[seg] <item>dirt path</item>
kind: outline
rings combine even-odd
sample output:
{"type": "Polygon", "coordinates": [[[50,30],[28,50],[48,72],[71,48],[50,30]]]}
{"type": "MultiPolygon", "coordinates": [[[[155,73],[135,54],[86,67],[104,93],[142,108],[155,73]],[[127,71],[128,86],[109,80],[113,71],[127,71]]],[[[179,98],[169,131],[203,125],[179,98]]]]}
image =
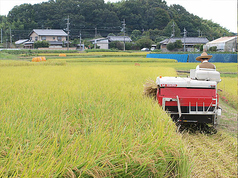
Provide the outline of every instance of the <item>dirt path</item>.
{"type": "Polygon", "coordinates": [[[237,111],[223,102],[220,102],[221,107],[223,108],[222,112],[222,116],[220,121],[220,125],[217,128],[217,134],[209,135],[199,133],[193,134],[186,132],[182,133],[184,141],[188,147],[188,150],[192,164],[193,164],[191,177],[196,178],[233,178],[237,177],[237,116],[237,111]]]}

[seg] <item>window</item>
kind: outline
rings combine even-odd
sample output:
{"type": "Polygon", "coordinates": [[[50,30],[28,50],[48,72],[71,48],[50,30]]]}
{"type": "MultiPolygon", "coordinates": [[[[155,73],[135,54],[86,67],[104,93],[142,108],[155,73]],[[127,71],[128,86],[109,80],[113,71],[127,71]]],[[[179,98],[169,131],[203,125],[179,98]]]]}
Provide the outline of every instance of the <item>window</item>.
{"type": "Polygon", "coordinates": [[[38,37],[36,35],[35,40],[36,41],[38,41],[38,37]]]}
{"type": "Polygon", "coordinates": [[[62,41],[62,37],[57,37],[58,42],[59,41],[62,41]]]}
{"type": "Polygon", "coordinates": [[[42,40],[46,40],[46,37],[44,36],[42,36],[42,40]]]}
{"type": "Polygon", "coordinates": [[[55,37],[53,37],[53,40],[55,40],[55,37]]]}
{"type": "Polygon", "coordinates": [[[30,37],[30,41],[32,41],[32,37],[30,37]]]}

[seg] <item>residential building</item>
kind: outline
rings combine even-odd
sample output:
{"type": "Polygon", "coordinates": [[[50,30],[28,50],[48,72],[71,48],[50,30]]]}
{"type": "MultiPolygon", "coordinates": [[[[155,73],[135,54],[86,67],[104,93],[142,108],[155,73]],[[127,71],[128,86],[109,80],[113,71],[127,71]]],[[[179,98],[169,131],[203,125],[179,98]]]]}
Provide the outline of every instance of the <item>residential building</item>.
{"type": "Polygon", "coordinates": [[[173,38],[169,38],[164,40],[160,42],[160,49],[163,51],[167,51],[167,48],[166,47],[168,43],[173,43],[177,41],[177,40],[181,40],[183,45],[185,44],[185,47],[186,51],[192,51],[194,50],[194,46],[197,45],[204,45],[210,41],[207,38],[203,37],[185,37],[185,38],[183,37],[179,38],[175,37],[173,38]]]}
{"type": "Polygon", "coordinates": [[[63,44],[67,42],[67,33],[60,29],[33,29],[31,33],[29,34],[30,38],[30,42],[43,41],[48,41],[50,45],[50,48],[57,48],[61,47],[62,49],[63,44]]]}

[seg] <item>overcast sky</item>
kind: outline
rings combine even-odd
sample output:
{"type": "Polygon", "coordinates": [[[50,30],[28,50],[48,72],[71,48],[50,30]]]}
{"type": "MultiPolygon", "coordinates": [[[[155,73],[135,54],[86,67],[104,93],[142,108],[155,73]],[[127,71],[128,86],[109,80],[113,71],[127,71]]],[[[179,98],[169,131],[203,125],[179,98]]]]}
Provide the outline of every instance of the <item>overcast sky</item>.
{"type": "MultiPolygon", "coordinates": [[[[211,20],[216,23],[220,24],[221,26],[226,28],[232,32],[237,32],[237,0],[164,0],[166,1],[168,5],[174,4],[178,4],[184,7],[187,11],[204,19],[211,20]]],[[[0,0],[0,15],[7,15],[10,10],[16,5],[24,4],[25,3],[29,3],[34,4],[42,2],[46,2],[49,0],[0,0]]],[[[106,2],[110,1],[111,2],[116,2],[120,0],[103,0],[106,2]]]]}

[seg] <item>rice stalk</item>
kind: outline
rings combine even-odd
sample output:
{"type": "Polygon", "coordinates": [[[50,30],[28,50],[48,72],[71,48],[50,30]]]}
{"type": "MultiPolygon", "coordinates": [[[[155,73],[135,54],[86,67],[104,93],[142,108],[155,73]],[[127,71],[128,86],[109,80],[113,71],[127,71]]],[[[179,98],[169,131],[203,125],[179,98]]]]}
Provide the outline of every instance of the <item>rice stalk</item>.
{"type": "Polygon", "coordinates": [[[158,88],[155,82],[156,81],[151,80],[147,80],[145,84],[144,85],[144,89],[143,94],[148,97],[150,97],[154,99],[156,99],[157,89],[158,88]]]}

